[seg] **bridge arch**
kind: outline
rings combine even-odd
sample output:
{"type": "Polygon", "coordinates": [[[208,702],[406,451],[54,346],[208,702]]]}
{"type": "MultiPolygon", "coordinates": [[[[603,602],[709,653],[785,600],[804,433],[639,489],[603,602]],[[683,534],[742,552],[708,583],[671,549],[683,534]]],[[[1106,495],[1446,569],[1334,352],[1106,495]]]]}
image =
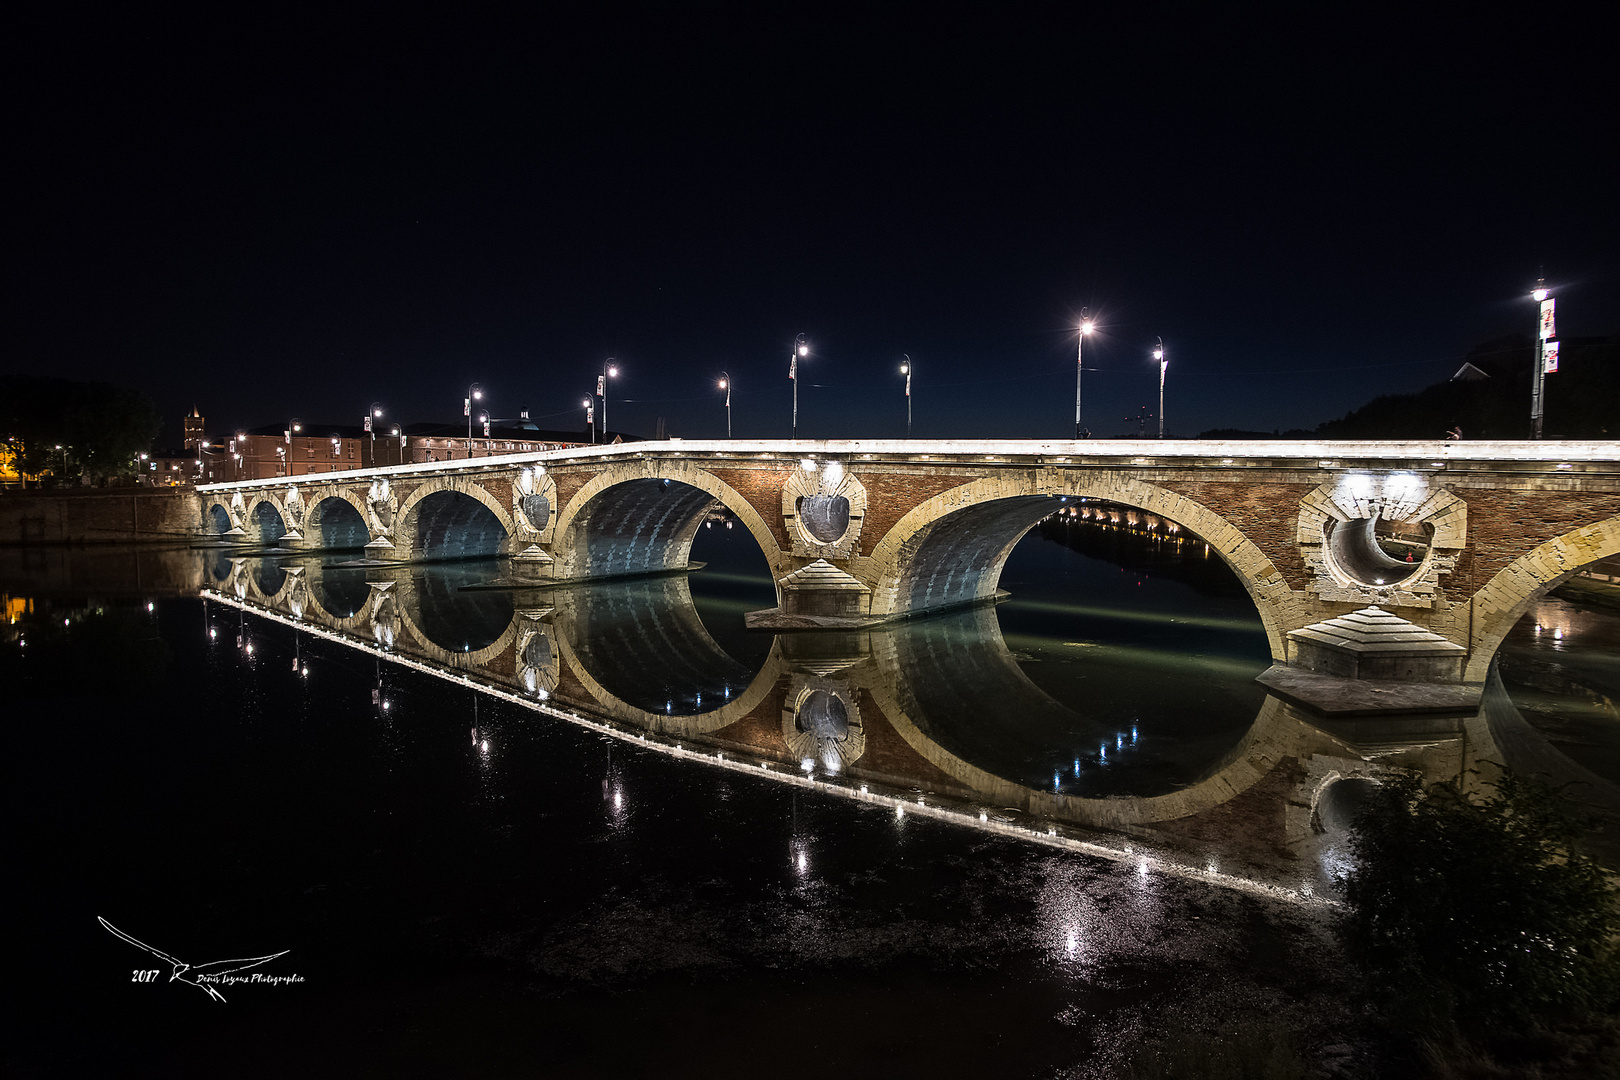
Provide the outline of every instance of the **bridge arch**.
{"type": "Polygon", "coordinates": [[[231,531],[233,524],[228,508],[224,500],[216,499],[206,503],[203,512],[203,530],[207,535],[217,538],[223,537],[231,531]]]}
{"type": "Polygon", "coordinates": [[[992,477],[972,481],[929,499],[901,517],[872,551],[867,579],[873,582],[872,614],[897,615],[970,603],[992,597],[1013,547],[1039,521],[1073,498],[1097,499],[1138,508],[1175,523],[1208,542],[1244,585],[1262,620],[1274,660],[1285,660],[1287,609],[1293,595],[1285,579],[1261,550],[1221,515],[1191,499],[1157,485],[1115,473],[1040,470],[1032,474],[992,477]]]}
{"type": "Polygon", "coordinates": [[[510,554],[515,527],[511,513],[482,484],[456,477],[433,479],[415,488],[402,500],[394,517],[397,523],[395,543],[412,557],[431,558],[453,558],[510,554]],[[475,534],[472,530],[481,514],[469,513],[471,506],[464,502],[456,505],[458,497],[476,504],[491,515],[500,535],[498,540],[487,524],[475,534]],[[424,502],[427,516],[424,530],[424,502]]]}
{"type": "Polygon", "coordinates": [[[250,536],[256,537],[262,544],[273,544],[289,531],[281,508],[272,497],[258,496],[249,500],[244,517],[244,524],[250,536]]]}
{"type": "Polygon", "coordinates": [[[1475,626],[1472,651],[1463,676],[1466,683],[1484,683],[1501,642],[1535,602],[1589,564],[1620,553],[1620,514],[1544,542],[1499,571],[1473,598],[1475,626]]]}
{"type": "Polygon", "coordinates": [[[681,462],[656,459],[621,462],[595,476],[577,491],[557,517],[553,542],[554,576],[565,579],[623,576],[687,568],[692,543],[706,510],[718,500],[751,532],[774,571],[778,571],[780,547],[777,536],[759,512],[736,490],[706,470],[681,462]]]}
{"type": "Polygon", "coordinates": [[[367,510],[361,497],[348,487],[331,485],[308,489],[305,538],[320,548],[340,549],[364,547],[371,538],[367,523],[367,510]]]}

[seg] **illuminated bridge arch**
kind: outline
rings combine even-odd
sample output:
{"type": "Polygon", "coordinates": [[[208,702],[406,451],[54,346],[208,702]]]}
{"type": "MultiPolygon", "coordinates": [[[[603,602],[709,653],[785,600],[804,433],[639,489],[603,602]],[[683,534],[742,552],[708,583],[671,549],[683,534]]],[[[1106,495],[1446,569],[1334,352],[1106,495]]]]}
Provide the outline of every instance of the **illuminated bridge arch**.
{"type": "Polygon", "coordinates": [[[1474,597],[1475,629],[1473,648],[1463,679],[1469,683],[1484,683],[1499,646],[1513,626],[1526,614],[1532,604],[1587,565],[1620,553],[1620,514],[1549,540],[1500,570],[1474,597]]]}
{"type": "Polygon", "coordinates": [[[1241,581],[1259,613],[1274,658],[1284,659],[1287,608],[1293,598],[1288,584],[1264,553],[1222,516],[1195,501],[1165,488],[1118,473],[1040,470],[1033,473],[977,479],[927,500],[900,518],[874,549],[868,565],[873,615],[901,615],[986,600],[994,596],[1006,561],[1019,540],[1044,517],[1069,504],[1059,500],[1096,499],[1138,508],[1175,523],[1209,543],[1241,581]]]}
{"type": "Polygon", "coordinates": [[[741,494],[710,472],[685,462],[659,459],[622,461],[591,478],[571,497],[557,518],[553,542],[554,576],[567,579],[613,577],[686,569],[692,543],[707,510],[718,501],[748,529],[768,559],[774,562],[782,544],[760,513],[741,494]]]}
{"type": "Polygon", "coordinates": [[[473,480],[459,477],[440,477],[415,487],[403,500],[394,514],[396,548],[414,558],[458,558],[511,554],[514,523],[510,511],[483,485],[473,480]]]}

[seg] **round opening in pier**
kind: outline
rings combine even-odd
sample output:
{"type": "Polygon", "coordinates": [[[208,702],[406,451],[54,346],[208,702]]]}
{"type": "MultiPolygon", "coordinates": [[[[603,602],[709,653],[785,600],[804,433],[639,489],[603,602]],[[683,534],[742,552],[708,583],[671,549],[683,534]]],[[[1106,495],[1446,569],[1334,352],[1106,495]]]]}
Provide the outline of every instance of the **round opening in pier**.
{"type": "Polygon", "coordinates": [[[815,495],[806,497],[802,496],[795,501],[796,517],[802,528],[815,540],[821,543],[835,543],[842,538],[848,529],[850,520],[850,501],[843,495],[815,495]]]}
{"type": "Polygon", "coordinates": [[[1433,525],[1390,521],[1377,516],[1326,523],[1327,552],[1336,570],[1347,578],[1366,586],[1390,586],[1399,584],[1418,573],[1427,557],[1433,534],[1433,525]]]}

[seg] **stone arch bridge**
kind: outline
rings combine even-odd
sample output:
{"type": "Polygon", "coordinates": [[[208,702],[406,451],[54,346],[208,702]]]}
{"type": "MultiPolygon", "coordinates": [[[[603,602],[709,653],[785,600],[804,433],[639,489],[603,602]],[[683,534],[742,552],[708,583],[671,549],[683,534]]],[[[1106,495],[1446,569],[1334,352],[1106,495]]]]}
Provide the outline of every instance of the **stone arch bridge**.
{"type": "Polygon", "coordinates": [[[1355,677],[1370,678],[1379,656],[1396,665],[1421,651],[1443,681],[1482,686],[1499,642],[1535,599],[1593,561],[1620,554],[1620,442],[1459,443],[1119,441],[669,442],[630,444],[199,486],[199,532],[223,540],[308,549],[364,549],[368,560],[399,562],[496,555],[507,558],[511,584],[541,584],[681,571],[704,519],[721,507],[756,538],[776,580],[778,608],[749,617],[754,624],[778,629],[855,628],[994,598],[1004,562],[1022,534],[1052,514],[1106,514],[1207,546],[1233,569],[1255,603],[1277,664],[1342,674],[1316,645],[1354,613],[1375,606],[1392,632],[1339,649],[1355,677]]]}

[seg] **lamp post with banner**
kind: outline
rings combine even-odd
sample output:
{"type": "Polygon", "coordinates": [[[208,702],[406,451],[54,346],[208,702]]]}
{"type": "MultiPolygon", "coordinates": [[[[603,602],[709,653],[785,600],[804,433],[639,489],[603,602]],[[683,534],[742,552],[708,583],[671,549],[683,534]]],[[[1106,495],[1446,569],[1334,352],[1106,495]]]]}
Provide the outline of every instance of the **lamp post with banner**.
{"type": "Polygon", "coordinates": [[[912,382],[913,366],[909,354],[902,354],[904,359],[900,367],[900,372],[905,378],[905,393],[907,408],[907,439],[911,438],[912,432],[912,382]]]}
{"type": "Polygon", "coordinates": [[[1555,301],[1541,277],[1531,296],[1539,305],[1531,407],[1532,439],[1542,439],[1544,412],[1544,375],[1558,372],[1559,344],[1556,339],[1555,301]]]}
{"type": "Polygon", "coordinates": [[[789,377],[793,384],[793,397],[791,431],[791,438],[796,440],[797,402],[797,371],[799,359],[808,355],[808,344],[804,334],[798,334],[795,339],[790,355],[790,366],[789,377]]]}
{"type": "Polygon", "coordinates": [[[1082,308],[1078,335],[1077,352],[1076,412],[1075,431],[1076,440],[1085,438],[1082,423],[1082,400],[1081,395],[1083,368],[1083,344],[1086,336],[1094,332],[1095,324],[1087,308],[1082,308]]]}
{"type": "Polygon", "coordinates": [[[1165,381],[1167,365],[1166,352],[1161,338],[1157,338],[1157,343],[1152,355],[1159,365],[1159,404],[1158,415],[1159,427],[1158,438],[1163,439],[1165,435],[1164,402],[1165,381]]]}

